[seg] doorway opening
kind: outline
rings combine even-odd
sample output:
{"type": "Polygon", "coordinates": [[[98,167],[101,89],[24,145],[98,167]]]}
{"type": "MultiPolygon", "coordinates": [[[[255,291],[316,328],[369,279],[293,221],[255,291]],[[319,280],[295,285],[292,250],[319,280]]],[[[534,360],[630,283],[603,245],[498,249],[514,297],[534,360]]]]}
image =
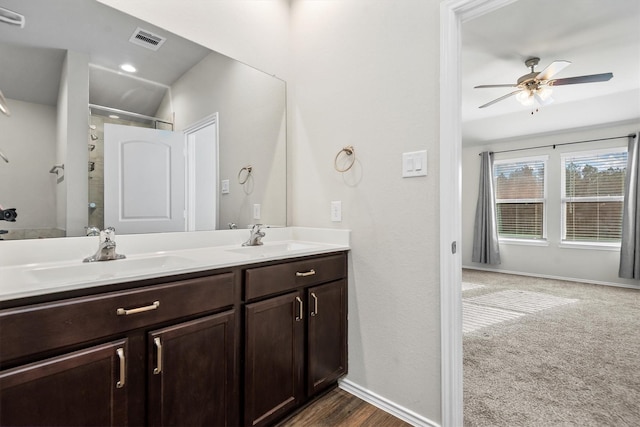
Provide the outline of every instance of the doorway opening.
{"type": "Polygon", "coordinates": [[[440,233],[441,327],[441,397],[442,427],[463,425],[463,391],[462,304],[461,279],[462,268],[460,252],[456,249],[461,237],[461,68],[460,62],[461,30],[462,23],[499,8],[518,0],[448,0],[441,3],[440,16],[440,167],[441,172],[440,189],[440,233]]]}
{"type": "Polygon", "coordinates": [[[218,229],[218,217],[217,213],[219,208],[218,188],[219,178],[218,159],[219,155],[218,146],[219,135],[218,130],[218,113],[215,113],[201,120],[185,129],[186,159],[186,193],[187,221],[186,225],[187,231],[213,230],[218,229]]]}

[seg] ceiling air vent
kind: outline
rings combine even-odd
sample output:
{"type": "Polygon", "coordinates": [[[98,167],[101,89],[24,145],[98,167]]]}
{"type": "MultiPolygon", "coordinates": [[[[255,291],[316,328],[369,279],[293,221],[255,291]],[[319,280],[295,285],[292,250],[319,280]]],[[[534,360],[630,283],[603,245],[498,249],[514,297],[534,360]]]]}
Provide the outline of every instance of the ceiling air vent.
{"type": "Polygon", "coordinates": [[[167,39],[151,32],[138,27],[133,34],[129,40],[130,42],[149,49],[155,51],[159,49],[166,40],[167,39]]]}

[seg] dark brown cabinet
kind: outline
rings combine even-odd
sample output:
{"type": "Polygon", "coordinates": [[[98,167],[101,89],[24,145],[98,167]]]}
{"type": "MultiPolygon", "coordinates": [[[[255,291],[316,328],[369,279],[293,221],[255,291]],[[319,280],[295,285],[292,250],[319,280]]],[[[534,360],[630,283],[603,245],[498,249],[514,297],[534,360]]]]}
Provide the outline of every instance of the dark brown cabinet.
{"type": "Polygon", "coordinates": [[[290,411],[299,405],[303,390],[302,368],[304,361],[304,325],[301,315],[303,304],[300,292],[294,292],[255,303],[247,304],[245,310],[245,415],[246,425],[264,425],[290,411]]]}
{"type": "Polygon", "coordinates": [[[245,295],[261,300],[247,303],[245,307],[245,396],[244,425],[249,426],[261,426],[268,425],[300,406],[322,390],[334,384],[347,370],[347,314],[346,255],[342,254],[246,270],[245,295]],[[275,296],[270,295],[283,291],[287,293],[275,296]]]}
{"type": "Polygon", "coordinates": [[[126,358],[128,353],[127,340],[120,340],[7,370],[0,373],[0,425],[9,426],[64,425],[69,426],[109,426],[126,425],[128,417],[128,400],[126,382],[126,358]]]}
{"type": "Polygon", "coordinates": [[[334,383],[346,373],[347,365],[347,312],[347,302],[346,279],[307,289],[309,310],[308,327],[307,380],[307,395],[314,395],[334,383]]]}
{"type": "Polygon", "coordinates": [[[76,425],[80,426],[139,425],[177,426],[200,425],[234,426],[239,424],[237,354],[236,281],[234,273],[226,273],[164,284],[0,310],[0,408],[1,425],[76,425]],[[29,355],[29,348],[40,352],[29,355]],[[102,339],[105,343],[91,344],[102,339]]]}
{"type": "Polygon", "coordinates": [[[233,344],[235,319],[234,310],[153,331],[148,333],[148,405],[149,409],[148,424],[154,426],[228,426],[236,424],[234,394],[235,353],[233,344]]]}

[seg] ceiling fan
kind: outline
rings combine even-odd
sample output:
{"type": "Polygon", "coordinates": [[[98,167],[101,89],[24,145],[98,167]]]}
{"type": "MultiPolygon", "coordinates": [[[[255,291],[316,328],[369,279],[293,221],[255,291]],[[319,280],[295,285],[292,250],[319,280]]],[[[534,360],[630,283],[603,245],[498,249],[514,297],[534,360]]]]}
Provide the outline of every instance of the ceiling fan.
{"type": "Polygon", "coordinates": [[[531,105],[536,101],[541,105],[547,105],[554,101],[551,96],[551,87],[555,86],[607,81],[613,77],[612,72],[606,73],[556,79],[551,78],[571,64],[571,62],[559,60],[552,63],[543,70],[539,72],[533,69],[539,64],[540,59],[536,57],[531,57],[525,61],[525,65],[531,69],[531,72],[520,77],[515,84],[478,85],[474,88],[485,88],[514,87],[518,89],[501,97],[480,106],[479,108],[484,108],[515,95],[519,102],[524,105],[531,105]]]}

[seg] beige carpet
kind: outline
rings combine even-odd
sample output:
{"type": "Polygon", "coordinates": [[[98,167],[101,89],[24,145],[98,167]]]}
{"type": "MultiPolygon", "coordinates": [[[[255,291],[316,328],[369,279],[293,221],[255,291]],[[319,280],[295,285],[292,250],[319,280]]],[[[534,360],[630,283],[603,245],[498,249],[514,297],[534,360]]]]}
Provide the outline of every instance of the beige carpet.
{"type": "Polygon", "coordinates": [[[473,310],[482,312],[498,310],[505,319],[466,330],[464,336],[464,426],[640,426],[640,290],[609,287],[468,270],[463,270],[463,281],[468,284],[485,285],[481,287],[467,286],[463,293],[463,316],[467,327],[473,310]],[[511,318],[506,313],[515,313],[511,318]]]}

